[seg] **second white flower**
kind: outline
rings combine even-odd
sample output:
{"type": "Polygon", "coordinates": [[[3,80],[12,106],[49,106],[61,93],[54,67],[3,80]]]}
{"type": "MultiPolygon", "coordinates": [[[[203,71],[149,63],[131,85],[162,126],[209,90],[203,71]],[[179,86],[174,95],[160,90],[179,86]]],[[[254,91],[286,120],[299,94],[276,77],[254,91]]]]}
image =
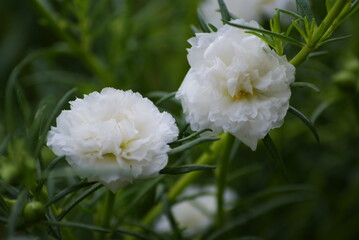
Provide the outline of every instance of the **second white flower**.
{"type": "MultiPolygon", "coordinates": [[[[286,57],[277,55],[263,40],[236,27],[225,25],[216,32],[208,33],[200,33],[188,41],[193,47],[189,49],[188,60],[191,67],[177,93],[176,97],[181,101],[186,118],[193,130],[198,130],[209,128],[216,133],[223,131],[229,132],[255,151],[258,140],[264,138],[270,129],[281,126],[289,106],[289,100],[291,93],[289,84],[294,81],[295,68],[287,61],[286,57]]],[[[258,28],[258,24],[253,21],[248,23],[243,20],[235,20],[231,22],[258,28]]]]}

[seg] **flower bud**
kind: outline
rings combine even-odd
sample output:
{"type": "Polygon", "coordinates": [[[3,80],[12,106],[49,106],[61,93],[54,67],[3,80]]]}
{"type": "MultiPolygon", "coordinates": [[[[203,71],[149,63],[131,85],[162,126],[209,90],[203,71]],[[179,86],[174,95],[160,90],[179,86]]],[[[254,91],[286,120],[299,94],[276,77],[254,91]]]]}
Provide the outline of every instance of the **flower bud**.
{"type": "Polygon", "coordinates": [[[31,223],[35,223],[45,218],[45,208],[43,204],[41,202],[37,201],[33,201],[26,204],[23,210],[23,214],[25,219],[25,222],[31,223]]]}
{"type": "Polygon", "coordinates": [[[18,182],[20,178],[20,173],[19,168],[16,167],[16,166],[8,164],[9,165],[5,165],[1,166],[1,170],[0,175],[3,180],[7,183],[12,185],[16,185],[18,182]]]}

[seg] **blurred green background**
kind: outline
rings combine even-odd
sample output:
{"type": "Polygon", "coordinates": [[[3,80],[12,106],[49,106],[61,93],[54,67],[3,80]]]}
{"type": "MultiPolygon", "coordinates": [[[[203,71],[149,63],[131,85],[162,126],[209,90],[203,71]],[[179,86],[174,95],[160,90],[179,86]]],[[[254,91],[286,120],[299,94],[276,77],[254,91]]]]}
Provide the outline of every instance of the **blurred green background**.
{"type": "MultiPolygon", "coordinates": [[[[58,19],[54,24],[42,15],[42,10],[33,5],[37,1],[0,0],[0,141],[5,143],[10,120],[17,137],[22,138],[36,111],[43,101],[57,101],[71,88],[78,87],[76,96],[80,97],[85,93],[100,90],[106,86],[137,91],[146,96],[162,96],[153,92],[175,92],[189,68],[186,58],[187,39],[193,36],[191,25],[198,25],[196,13],[199,1],[191,0],[105,0],[101,1],[63,0],[42,1],[58,19]],[[19,64],[22,68],[16,80],[16,92],[11,94],[10,75],[19,64]],[[26,57],[29,61],[24,66],[20,64],[26,57]],[[11,105],[5,102],[11,100],[11,105]]],[[[319,144],[301,121],[289,113],[282,128],[271,131],[271,135],[280,152],[287,168],[289,180],[285,180],[275,162],[271,160],[262,142],[255,153],[247,147],[240,145],[231,164],[232,173],[229,184],[239,195],[239,203],[227,223],[235,225],[220,239],[236,239],[242,236],[254,236],[264,239],[318,239],[322,240],[337,239],[359,239],[359,17],[357,13],[335,32],[335,36],[353,35],[351,38],[328,44],[320,49],[320,54],[314,56],[297,69],[297,81],[312,82],[321,90],[320,94],[308,88],[293,88],[292,105],[314,121],[321,140],[319,144]]],[[[176,116],[180,126],[184,126],[179,105],[174,102],[166,102],[162,107],[176,116]]],[[[318,23],[325,15],[325,1],[312,1],[313,10],[318,23]]],[[[202,183],[214,182],[212,174],[202,176],[202,183]]],[[[298,48],[287,48],[289,58],[297,52],[298,48]]],[[[4,159],[1,159],[2,177],[6,176],[4,159]]],[[[152,200],[144,200],[140,208],[146,209],[152,200]]],[[[206,149],[205,145],[194,150],[193,156],[206,149]]],[[[169,177],[164,180],[169,187],[176,177],[169,177]]],[[[18,168],[29,169],[19,164],[18,168]]]]}

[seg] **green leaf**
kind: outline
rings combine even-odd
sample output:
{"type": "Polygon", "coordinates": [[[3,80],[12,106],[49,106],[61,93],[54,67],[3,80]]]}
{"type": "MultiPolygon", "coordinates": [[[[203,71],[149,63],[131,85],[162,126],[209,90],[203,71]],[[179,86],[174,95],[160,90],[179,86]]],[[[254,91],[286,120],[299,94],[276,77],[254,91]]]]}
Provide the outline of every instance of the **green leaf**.
{"type": "Polygon", "coordinates": [[[183,239],[181,232],[177,223],[172,213],[170,205],[167,198],[166,194],[163,194],[162,197],[163,209],[166,216],[170,224],[171,228],[171,229],[174,235],[173,234],[174,239],[183,239]]]}
{"type": "Polygon", "coordinates": [[[304,124],[308,127],[313,134],[318,143],[320,143],[320,139],[318,134],[312,122],[303,114],[298,110],[291,106],[290,106],[288,110],[289,112],[293,114],[301,120],[302,120],[304,124]]]}
{"type": "Polygon", "coordinates": [[[206,137],[202,138],[198,138],[190,142],[188,142],[175,148],[171,149],[168,154],[171,155],[179,153],[191,148],[201,143],[207,142],[211,142],[219,140],[221,138],[209,137],[206,137]]]}
{"type": "Polygon", "coordinates": [[[57,164],[57,163],[65,158],[64,156],[61,156],[57,157],[49,163],[47,167],[44,172],[43,172],[40,180],[36,190],[35,189],[35,194],[40,194],[43,185],[47,179],[51,171],[57,164]]]}
{"type": "Polygon", "coordinates": [[[269,134],[267,134],[263,140],[263,142],[265,145],[268,151],[271,158],[276,162],[282,173],[282,174],[287,181],[289,181],[289,179],[286,168],[284,162],[275,145],[269,134]]]}
{"type": "Polygon", "coordinates": [[[213,32],[217,32],[217,28],[213,25],[210,23],[208,25],[211,29],[213,32]]]}
{"type": "Polygon", "coordinates": [[[86,187],[94,185],[97,182],[79,182],[81,183],[77,183],[61,191],[57,194],[53,197],[55,198],[50,199],[45,205],[47,207],[56,202],[62,199],[69,194],[76,191],[86,187]]]}
{"type": "Polygon", "coordinates": [[[306,33],[306,31],[304,31],[297,21],[293,20],[292,23],[292,24],[297,30],[301,36],[306,42],[308,41],[308,37],[306,33]]]}
{"type": "Polygon", "coordinates": [[[83,200],[91,194],[103,186],[102,184],[98,183],[97,183],[89,189],[84,192],[79,196],[63,209],[63,211],[56,217],[58,221],[59,221],[65,217],[72,209],[73,208],[83,200]]]}
{"type": "Polygon", "coordinates": [[[180,139],[174,142],[170,143],[171,144],[175,144],[187,141],[188,140],[192,139],[203,133],[208,131],[212,132],[212,130],[210,129],[203,129],[188,136],[180,139]]]}
{"type": "Polygon", "coordinates": [[[216,168],[215,166],[209,165],[183,165],[185,166],[171,167],[167,167],[163,169],[158,173],[163,174],[168,174],[172,175],[181,174],[187,173],[195,171],[212,170],[216,168]]]}
{"type": "Polygon", "coordinates": [[[232,19],[230,14],[228,10],[226,4],[225,6],[224,0],[218,0],[219,8],[220,6],[220,11],[222,19],[223,22],[223,20],[227,21],[230,21],[232,19]]]}
{"type": "Polygon", "coordinates": [[[47,221],[42,223],[53,226],[59,226],[61,227],[76,228],[90,231],[94,231],[104,233],[114,233],[122,235],[126,235],[135,237],[138,239],[144,239],[144,240],[148,239],[147,237],[138,233],[123,229],[118,229],[114,230],[100,227],[92,225],[74,222],[65,222],[51,221],[47,221]]]}
{"type": "Polygon", "coordinates": [[[203,17],[200,11],[198,9],[197,14],[199,25],[200,27],[203,32],[208,33],[212,31],[210,29],[203,17]]]}
{"type": "Polygon", "coordinates": [[[300,15],[304,17],[305,16],[306,16],[311,19],[312,19],[314,15],[313,14],[311,10],[310,3],[308,0],[296,0],[297,6],[298,11],[300,15]]]}
{"type": "Polygon", "coordinates": [[[312,115],[310,119],[310,121],[314,124],[318,118],[332,103],[332,101],[326,101],[322,103],[321,103],[315,110],[312,115]]]}
{"type": "Polygon", "coordinates": [[[260,33],[266,34],[275,38],[277,38],[289,43],[300,47],[304,46],[304,43],[301,42],[291,37],[281,34],[272,32],[268,30],[257,28],[252,27],[238,24],[229,22],[227,21],[223,21],[229,25],[236,27],[253,31],[260,33]]]}
{"type": "Polygon", "coordinates": [[[7,233],[8,239],[14,239],[17,225],[21,219],[21,215],[25,204],[27,199],[28,191],[24,189],[20,193],[13,208],[12,209],[8,222],[8,226],[7,233]]]}
{"type": "Polygon", "coordinates": [[[330,43],[337,41],[344,40],[352,37],[352,35],[345,35],[347,36],[338,37],[329,39],[321,42],[321,46],[322,45],[330,43]]]}
{"type": "Polygon", "coordinates": [[[157,106],[163,102],[164,102],[174,97],[175,97],[176,93],[177,92],[173,92],[171,93],[170,93],[166,95],[165,95],[159,99],[159,100],[155,102],[156,107],[157,106]]]}
{"type": "Polygon", "coordinates": [[[121,217],[122,218],[118,220],[124,219],[132,209],[139,205],[140,201],[144,200],[146,195],[148,192],[159,184],[165,176],[163,175],[164,176],[160,176],[155,179],[147,185],[142,188],[141,189],[140,191],[136,193],[135,197],[128,203],[125,209],[123,209],[121,217]]]}
{"type": "Polygon", "coordinates": [[[38,144],[37,144],[35,152],[35,157],[37,157],[41,150],[46,140],[47,135],[48,131],[50,128],[53,121],[54,121],[58,114],[61,110],[70,97],[76,92],[77,88],[73,88],[67,92],[58,102],[54,108],[52,112],[45,123],[42,132],[39,136],[38,144]]]}
{"type": "Polygon", "coordinates": [[[282,9],[275,8],[275,10],[281,13],[283,13],[293,17],[296,19],[302,19],[303,21],[303,17],[300,15],[294,12],[282,9]]]}
{"type": "Polygon", "coordinates": [[[311,83],[307,82],[294,82],[289,85],[292,87],[300,87],[304,88],[305,87],[310,89],[314,91],[319,93],[320,91],[320,89],[315,85],[311,83]]]}

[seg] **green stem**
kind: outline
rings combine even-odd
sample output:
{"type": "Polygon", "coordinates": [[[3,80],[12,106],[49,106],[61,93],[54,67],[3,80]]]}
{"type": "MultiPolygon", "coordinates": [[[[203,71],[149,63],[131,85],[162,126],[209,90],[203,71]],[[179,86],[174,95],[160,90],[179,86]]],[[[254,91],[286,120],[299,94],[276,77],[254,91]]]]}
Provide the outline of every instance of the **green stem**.
{"type": "MultiPolygon", "coordinates": [[[[174,201],[177,196],[182,193],[184,189],[194,181],[201,173],[200,171],[198,171],[194,172],[188,173],[182,176],[179,180],[171,189],[168,194],[168,199],[170,202],[174,201]]],[[[194,163],[196,164],[209,164],[215,159],[216,155],[224,145],[226,141],[223,137],[222,139],[215,142],[211,144],[210,149],[210,151],[202,154],[199,159],[194,163]]],[[[149,211],[147,215],[143,218],[142,222],[147,225],[151,224],[155,219],[161,212],[163,208],[163,204],[159,203],[149,211]]]]}
{"type": "Polygon", "coordinates": [[[223,226],[225,217],[225,211],[224,204],[225,206],[224,196],[226,185],[227,180],[227,176],[230,160],[230,151],[234,141],[234,137],[230,134],[226,134],[224,139],[225,143],[225,147],[223,151],[222,157],[220,158],[218,170],[217,175],[217,190],[216,194],[217,200],[217,226],[219,227],[223,226]]]}
{"type": "Polygon", "coordinates": [[[97,77],[101,81],[103,85],[108,86],[112,85],[116,82],[113,77],[107,70],[101,61],[91,52],[89,47],[86,47],[86,45],[78,42],[69,34],[65,30],[65,28],[62,21],[58,19],[45,7],[41,4],[39,0],[31,0],[31,2],[41,16],[45,18],[50,26],[59,36],[61,38],[66,41],[70,48],[74,50],[77,55],[97,77]]]}
{"type": "Polygon", "coordinates": [[[320,46],[321,42],[325,40],[325,38],[329,37],[330,35],[338,25],[336,19],[345,14],[344,11],[348,11],[347,4],[350,4],[350,0],[337,0],[326,16],[318,28],[314,30],[312,35],[306,44],[294,58],[289,62],[296,67],[297,67],[306,60],[309,54],[320,46]]]}
{"type": "MultiPolygon", "coordinates": [[[[115,201],[115,196],[117,196],[110,191],[108,191],[106,195],[106,199],[104,208],[105,210],[103,216],[102,223],[102,227],[107,229],[108,228],[110,227],[110,222],[113,210],[113,208],[115,201]]],[[[99,239],[106,239],[106,233],[101,233],[99,239]]]]}

